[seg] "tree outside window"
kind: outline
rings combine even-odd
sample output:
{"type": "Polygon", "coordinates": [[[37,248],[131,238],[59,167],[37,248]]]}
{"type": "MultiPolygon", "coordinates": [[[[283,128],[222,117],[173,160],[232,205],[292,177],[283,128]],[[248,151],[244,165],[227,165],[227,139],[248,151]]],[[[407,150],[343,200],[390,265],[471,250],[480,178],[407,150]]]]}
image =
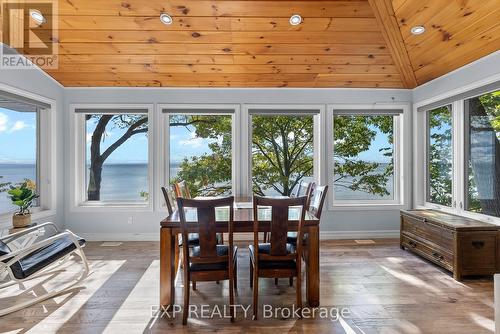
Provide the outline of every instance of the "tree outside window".
{"type": "Polygon", "coordinates": [[[428,178],[427,201],[433,203],[446,206],[452,206],[452,200],[453,157],[452,134],[452,121],[451,106],[444,106],[428,111],[428,150],[427,154],[428,166],[428,178]]]}

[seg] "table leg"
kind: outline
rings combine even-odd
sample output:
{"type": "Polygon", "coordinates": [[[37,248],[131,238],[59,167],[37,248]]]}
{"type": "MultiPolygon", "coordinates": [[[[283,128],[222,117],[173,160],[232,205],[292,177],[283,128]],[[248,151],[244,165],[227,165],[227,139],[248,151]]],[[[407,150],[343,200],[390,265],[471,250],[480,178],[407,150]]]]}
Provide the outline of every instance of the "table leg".
{"type": "Polygon", "coordinates": [[[172,228],[162,227],[160,233],[160,305],[165,307],[174,304],[175,300],[175,282],[176,268],[177,264],[175,260],[175,250],[176,246],[175,241],[175,235],[172,234],[172,228]]]}
{"type": "Polygon", "coordinates": [[[320,297],[319,293],[320,289],[319,256],[319,226],[313,226],[308,228],[307,253],[307,261],[306,284],[307,294],[308,303],[310,307],[318,307],[320,303],[320,297]]]}

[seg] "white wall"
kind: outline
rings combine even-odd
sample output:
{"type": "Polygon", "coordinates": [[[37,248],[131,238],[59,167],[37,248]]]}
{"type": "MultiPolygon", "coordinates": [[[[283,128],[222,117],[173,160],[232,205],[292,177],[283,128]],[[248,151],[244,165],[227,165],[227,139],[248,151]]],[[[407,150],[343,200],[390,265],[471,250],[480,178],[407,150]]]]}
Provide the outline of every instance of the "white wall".
{"type": "MultiPolygon", "coordinates": [[[[62,86],[39,69],[32,69],[16,70],[0,69],[0,84],[44,97],[56,101],[55,113],[56,143],[56,162],[55,170],[58,177],[55,181],[57,186],[56,197],[56,215],[42,218],[36,218],[32,219],[36,222],[52,221],[56,223],[60,226],[64,226],[64,188],[62,182],[62,177],[65,166],[64,167],[63,130],[65,126],[64,120],[64,107],[63,103],[64,97],[64,89],[62,86]]],[[[11,219],[7,217],[7,220],[0,220],[0,226],[7,226],[11,225],[11,219]]]]}
{"type": "MultiPolygon", "coordinates": [[[[65,94],[66,125],[69,120],[69,108],[70,104],[95,103],[137,103],[160,104],[171,103],[244,104],[342,104],[371,104],[386,103],[411,104],[411,90],[361,89],[194,89],[140,88],[67,88],[65,94]]],[[[67,202],[65,214],[66,226],[72,230],[93,239],[104,240],[145,239],[159,239],[159,221],[167,215],[164,211],[123,212],[73,212],[67,202]],[[133,217],[133,224],[127,224],[128,217],[133,217]]],[[[399,228],[399,209],[384,210],[324,212],[322,218],[323,237],[378,237],[397,236],[399,228]]],[[[70,166],[69,155],[69,141],[65,139],[66,166],[70,166]]],[[[66,167],[65,181],[67,193],[72,183],[66,167]]]]}

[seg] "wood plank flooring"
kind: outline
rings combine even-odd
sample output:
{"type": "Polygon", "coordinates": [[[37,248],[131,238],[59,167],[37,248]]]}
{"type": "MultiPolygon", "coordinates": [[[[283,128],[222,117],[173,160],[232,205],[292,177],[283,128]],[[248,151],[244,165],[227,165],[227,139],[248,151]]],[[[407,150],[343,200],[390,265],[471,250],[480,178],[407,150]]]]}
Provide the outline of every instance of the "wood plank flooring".
{"type": "MultiPolygon", "coordinates": [[[[449,273],[399,248],[398,240],[378,240],[375,244],[359,245],[352,241],[339,241],[322,241],[321,246],[321,307],[348,308],[349,314],[341,320],[279,318],[251,321],[251,307],[248,319],[244,319],[244,311],[238,310],[238,318],[233,324],[227,319],[213,319],[191,318],[186,326],[182,326],[180,313],[172,320],[155,312],[158,299],[158,268],[159,244],[155,242],[125,242],[115,247],[103,247],[100,243],[90,242],[85,249],[93,272],[87,279],[84,288],[0,318],[0,332],[17,333],[184,333],[188,332],[261,333],[408,333],[475,333],[494,333],[493,282],[488,278],[471,279],[460,282],[453,280],[449,273]]],[[[273,279],[260,279],[260,303],[277,307],[290,306],[295,302],[294,289],[289,287],[287,279],[282,279],[276,287],[273,279]]],[[[222,309],[228,302],[227,282],[215,283],[200,283],[197,291],[191,293],[191,303],[195,305],[207,304],[213,308],[216,304],[222,309]]],[[[239,242],[238,290],[236,300],[238,304],[250,305],[252,298],[249,282],[247,244],[239,242]]],[[[182,282],[179,276],[176,302],[182,305],[182,282]]],[[[39,282],[33,288],[36,293],[41,293],[49,282],[39,282]]],[[[0,308],[5,306],[5,296],[0,293],[0,308]]],[[[73,275],[78,267],[71,266],[73,275]]]]}

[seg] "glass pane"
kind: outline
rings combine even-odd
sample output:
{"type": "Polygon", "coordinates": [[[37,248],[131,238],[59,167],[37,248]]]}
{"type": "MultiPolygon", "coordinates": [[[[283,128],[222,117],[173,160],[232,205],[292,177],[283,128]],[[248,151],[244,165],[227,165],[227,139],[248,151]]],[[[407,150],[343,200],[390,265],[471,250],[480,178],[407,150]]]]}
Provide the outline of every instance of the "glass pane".
{"type": "Polygon", "coordinates": [[[314,150],[313,135],[313,116],[253,115],[252,120],[253,124],[252,139],[252,172],[253,192],[259,195],[276,196],[290,196],[301,181],[308,182],[313,181],[313,154],[314,150]]]}
{"type": "Polygon", "coordinates": [[[178,182],[184,180],[189,188],[191,197],[202,196],[230,195],[232,191],[232,115],[169,115],[170,131],[170,183],[178,182]]]}
{"type": "Polygon", "coordinates": [[[128,202],[143,202],[148,201],[148,117],[144,114],[130,114],[102,115],[95,114],[86,116],[86,167],[87,201],[128,202]]]}
{"type": "Polygon", "coordinates": [[[466,142],[466,156],[468,157],[466,169],[466,181],[468,185],[466,196],[466,210],[497,217],[500,217],[500,91],[498,91],[467,100],[466,103],[467,116],[466,123],[466,133],[468,133],[468,139],[466,142]]]}
{"type": "Polygon", "coordinates": [[[399,116],[382,115],[378,116],[354,115],[340,115],[334,117],[334,200],[394,200],[394,165],[393,161],[394,147],[394,118],[399,116]]]}
{"type": "Polygon", "coordinates": [[[16,186],[28,180],[36,187],[37,183],[37,116],[36,112],[21,112],[8,109],[0,108],[0,214],[14,211],[20,207],[13,206],[8,194],[6,192],[11,185],[16,186]]]}
{"type": "Polygon", "coordinates": [[[433,203],[448,206],[452,206],[452,186],[453,168],[452,125],[452,119],[451,106],[445,106],[428,111],[428,141],[427,145],[428,149],[427,157],[428,165],[428,174],[427,201],[433,203]]]}

